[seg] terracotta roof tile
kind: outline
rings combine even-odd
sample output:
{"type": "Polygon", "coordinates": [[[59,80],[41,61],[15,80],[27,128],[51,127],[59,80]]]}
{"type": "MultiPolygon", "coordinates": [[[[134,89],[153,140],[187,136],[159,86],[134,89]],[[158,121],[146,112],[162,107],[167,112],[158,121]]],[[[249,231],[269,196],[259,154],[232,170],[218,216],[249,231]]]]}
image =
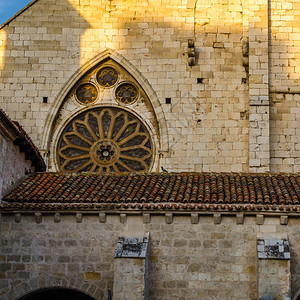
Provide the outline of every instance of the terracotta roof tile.
{"type": "Polygon", "coordinates": [[[38,173],[28,177],[25,181],[5,197],[1,203],[1,209],[43,209],[47,210],[58,209],[188,209],[216,209],[239,210],[243,209],[258,210],[262,209],[279,210],[289,210],[298,211],[300,200],[300,176],[285,174],[236,174],[232,173],[226,174],[204,173],[167,173],[131,174],[126,173],[116,174],[101,174],[83,173],[73,174],[51,173],[38,173]]]}

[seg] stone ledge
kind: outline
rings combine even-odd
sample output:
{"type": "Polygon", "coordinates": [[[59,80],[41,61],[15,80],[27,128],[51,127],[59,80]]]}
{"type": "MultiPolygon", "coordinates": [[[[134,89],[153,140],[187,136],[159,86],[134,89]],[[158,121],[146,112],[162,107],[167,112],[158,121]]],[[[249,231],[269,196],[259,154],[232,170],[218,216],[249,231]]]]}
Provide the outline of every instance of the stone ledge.
{"type": "Polygon", "coordinates": [[[78,223],[82,223],[84,218],[88,218],[90,216],[98,215],[100,223],[107,223],[107,216],[119,216],[119,222],[126,225],[128,216],[142,216],[144,224],[150,224],[153,216],[164,216],[166,224],[172,224],[175,217],[184,216],[189,216],[192,224],[198,224],[201,217],[207,216],[213,218],[213,223],[217,225],[222,223],[222,218],[225,217],[236,218],[235,225],[243,225],[245,222],[247,217],[251,217],[256,219],[255,221],[256,225],[265,225],[265,219],[269,217],[278,218],[278,225],[285,226],[288,224],[289,219],[294,218],[299,218],[300,214],[296,213],[264,212],[232,212],[204,211],[200,212],[186,211],[172,211],[168,210],[162,211],[132,211],[116,210],[114,211],[109,211],[101,212],[97,211],[81,212],[76,211],[72,212],[68,211],[64,211],[54,212],[56,211],[30,212],[18,211],[10,212],[6,211],[1,213],[3,215],[11,215],[15,223],[20,223],[23,221],[23,217],[33,215],[35,216],[35,222],[38,224],[43,223],[43,216],[52,216],[54,224],[62,222],[62,217],[68,215],[74,216],[74,222],[78,223]]]}

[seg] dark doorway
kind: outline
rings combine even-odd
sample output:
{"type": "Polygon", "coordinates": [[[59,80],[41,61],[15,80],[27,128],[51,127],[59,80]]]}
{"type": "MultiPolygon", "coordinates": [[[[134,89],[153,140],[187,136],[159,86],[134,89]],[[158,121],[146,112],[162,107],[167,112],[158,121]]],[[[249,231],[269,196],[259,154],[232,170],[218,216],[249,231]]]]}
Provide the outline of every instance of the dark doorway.
{"type": "Polygon", "coordinates": [[[53,288],[49,289],[45,289],[34,292],[27,295],[19,299],[20,300],[72,300],[96,300],[91,297],[81,292],[69,289],[59,288],[53,288]]]}

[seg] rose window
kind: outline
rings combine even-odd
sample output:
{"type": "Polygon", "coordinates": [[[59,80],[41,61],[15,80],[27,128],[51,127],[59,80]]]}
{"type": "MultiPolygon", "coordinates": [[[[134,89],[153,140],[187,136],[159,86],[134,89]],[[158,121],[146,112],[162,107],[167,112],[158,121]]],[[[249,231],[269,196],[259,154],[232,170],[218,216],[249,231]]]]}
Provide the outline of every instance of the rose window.
{"type": "Polygon", "coordinates": [[[114,68],[110,67],[105,67],[101,69],[100,70],[97,75],[97,80],[100,85],[104,87],[110,87],[114,85],[117,81],[118,77],[118,73],[117,72],[114,68]]]}
{"type": "Polygon", "coordinates": [[[85,171],[94,172],[125,172],[148,171],[153,157],[153,151],[150,136],[146,128],[137,117],[123,110],[115,108],[98,108],[82,113],[70,121],[62,133],[58,144],[57,159],[60,171],[79,172],[85,171]]]}
{"type": "Polygon", "coordinates": [[[77,88],[76,93],[77,98],[80,103],[86,104],[91,103],[95,101],[98,95],[97,89],[93,84],[87,83],[86,84],[82,84],[77,88]]]}
{"type": "Polygon", "coordinates": [[[134,85],[129,83],[124,83],[126,84],[121,84],[116,90],[116,97],[117,101],[118,101],[125,104],[130,104],[134,102],[137,98],[138,97],[138,93],[137,89],[134,85]]]}

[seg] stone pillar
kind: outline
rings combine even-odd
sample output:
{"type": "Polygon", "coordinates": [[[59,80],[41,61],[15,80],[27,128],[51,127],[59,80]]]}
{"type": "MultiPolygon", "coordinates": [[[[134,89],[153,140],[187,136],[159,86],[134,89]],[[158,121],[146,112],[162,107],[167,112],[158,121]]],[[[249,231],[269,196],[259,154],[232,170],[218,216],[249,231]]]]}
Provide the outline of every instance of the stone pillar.
{"type": "Polygon", "coordinates": [[[249,0],[249,107],[249,168],[250,172],[268,172],[270,168],[269,124],[269,79],[268,48],[268,0],[249,0]]]}
{"type": "Polygon", "coordinates": [[[148,276],[148,253],[149,235],[145,237],[120,237],[115,251],[114,268],[113,300],[130,300],[134,299],[137,300],[148,299],[148,290],[147,286],[148,276]]]}
{"type": "Polygon", "coordinates": [[[268,239],[258,239],[257,243],[258,259],[258,299],[275,299],[290,300],[290,257],[289,244],[288,240],[272,238],[268,239]]]}

